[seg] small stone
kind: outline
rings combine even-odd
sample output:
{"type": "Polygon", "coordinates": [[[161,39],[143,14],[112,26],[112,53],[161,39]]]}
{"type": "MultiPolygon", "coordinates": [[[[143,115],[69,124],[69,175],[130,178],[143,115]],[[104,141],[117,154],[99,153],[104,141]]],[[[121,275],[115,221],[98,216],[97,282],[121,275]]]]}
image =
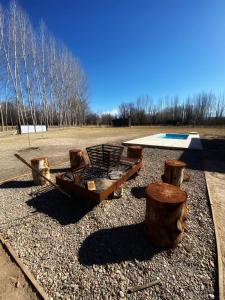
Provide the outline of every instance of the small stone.
{"type": "Polygon", "coordinates": [[[56,291],[55,296],[58,298],[62,297],[61,296],[61,294],[57,292],[56,291]]]}
{"type": "Polygon", "coordinates": [[[122,291],[120,291],[119,294],[121,298],[124,298],[125,296],[124,292],[122,291]]]}
{"type": "Polygon", "coordinates": [[[126,281],[126,280],[125,276],[121,275],[120,278],[121,281],[126,281]]]}
{"type": "Polygon", "coordinates": [[[213,261],[210,261],[210,264],[214,269],[215,265],[213,261]]]}
{"type": "Polygon", "coordinates": [[[215,296],[213,294],[209,294],[209,299],[215,299],[215,296]]]}
{"type": "Polygon", "coordinates": [[[78,290],[79,289],[79,285],[75,284],[72,284],[71,286],[74,290],[78,290]]]}
{"type": "Polygon", "coordinates": [[[159,292],[160,290],[159,286],[156,286],[155,289],[156,292],[159,292]]]}
{"type": "Polygon", "coordinates": [[[97,266],[93,266],[93,270],[95,271],[99,271],[97,266]]]}

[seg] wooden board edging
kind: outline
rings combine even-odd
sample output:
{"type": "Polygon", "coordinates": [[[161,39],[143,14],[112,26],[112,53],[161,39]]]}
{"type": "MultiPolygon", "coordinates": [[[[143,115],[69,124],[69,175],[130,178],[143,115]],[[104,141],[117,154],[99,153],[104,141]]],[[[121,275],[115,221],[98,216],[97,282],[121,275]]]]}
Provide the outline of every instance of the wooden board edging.
{"type": "Polygon", "coordinates": [[[31,273],[24,265],[14,250],[9,243],[4,240],[2,236],[0,236],[0,241],[4,249],[8,254],[11,258],[16,264],[27,279],[31,285],[34,290],[41,299],[45,300],[49,300],[50,298],[31,273]]]}
{"type": "Polygon", "coordinates": [[[224,273],[223,267],[223,263],[221,249],[220,238],[218,230],[218,226],[215,213],[212,207],[213,207],[212,199],[211,195],[211,191],[208,185],[207,178],[207,171],[204,171],[205,175],[206,184],[207,188],[208,196],[210,203],[211,210],[213,222],[214,224],[214,228],[216,240],[217,257],[218,267],[218,280],[219,296],[219,300],[224,300],[224,294],[223,275],[223,271],[224,273]]]}

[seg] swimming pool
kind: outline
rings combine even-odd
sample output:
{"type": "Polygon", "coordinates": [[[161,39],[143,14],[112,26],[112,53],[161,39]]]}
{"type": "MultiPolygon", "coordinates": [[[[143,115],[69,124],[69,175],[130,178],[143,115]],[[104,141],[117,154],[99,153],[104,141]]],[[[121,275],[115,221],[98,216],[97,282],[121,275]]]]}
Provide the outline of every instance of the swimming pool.
{"type": "Polygon", "coordinates": [[[166,133],[164,134],[159,134],[155,135],[156,138],[169,139],[173,139],[186,140],[189,136],[189,134],[182,134],[170,133],[166,133]]]}
{"type": "Polygon", "coordinates": [[[202,146],[201,141],[199,134],[195,133],[159,133],[157,134],[156,134],[131,140],[129,141],[123,142],[123,145],[140,145],[144,147],[160,148],[175,149],[185,149],[198,150],[202,150],[202,146]]]}

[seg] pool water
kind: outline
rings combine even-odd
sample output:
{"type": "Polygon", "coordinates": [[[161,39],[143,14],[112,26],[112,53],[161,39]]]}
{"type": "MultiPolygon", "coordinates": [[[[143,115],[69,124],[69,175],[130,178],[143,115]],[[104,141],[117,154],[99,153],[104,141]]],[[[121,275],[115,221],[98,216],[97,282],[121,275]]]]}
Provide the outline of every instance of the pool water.
{"type": "Polygon", "coordinates": [[[189,135],[187,134],[179,134],[171,133],[168,133],[164,134],[160,134],[157,136],[158,138],[169,139],[174,139],[185,140],[187,139],[189,135]]]}

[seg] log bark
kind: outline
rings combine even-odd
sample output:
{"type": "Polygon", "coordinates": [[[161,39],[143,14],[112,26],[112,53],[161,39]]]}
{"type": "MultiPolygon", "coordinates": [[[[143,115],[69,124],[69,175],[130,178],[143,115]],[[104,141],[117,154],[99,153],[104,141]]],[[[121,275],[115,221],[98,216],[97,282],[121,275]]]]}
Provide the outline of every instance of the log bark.
{"type": "Polygon", "coordinates": [[[86,152],[81,150],[82,149],[71,149],[69,152],[70,161],[71,169],[75,170],[86,166],[90,163],[86,152]]]}
{"type": "Polygon", "coordinates": [[[141,146],[128,146],[127,151],[127,157],[130,158],[134,158],[142,160],[143,158],[143,147],[141,146]]]}
{"type": "Polygon", "coordinates": [[[184,170],[186,166],[186,163],[183,162],[178,160],[166,160],[165,163],[164,173],[163,180],[164,182],[175,185],[176,186],[180,186],[181,184],[184,180],[184,170]]]}
{"type": "Polygon", "coordinates": [[[146,191],[146,206],[145,225],[145,229],[146,233],[150,240],[152,244],[164,248],[172,248],[176,246],[182,239],[184,231],[185,225],[185,221],[187,214],[187,194],[178,187],[165,183],[154,183],[148,185],[146,191]]]}
{"type": "Polygon", "coordinates": [[[43,177],[39,175],[41,174],[47,178],[48,179],[50,179],[50,171],[48,159],[47,157],[40,157],[38,158],[33,158],[31,161],[31,165],[34,169],[38,171],[39,172],[34,172],[36,171],[32,170],[32,174],[33,180],[36,185],[47,185],[50,183],[43,177]]]}

